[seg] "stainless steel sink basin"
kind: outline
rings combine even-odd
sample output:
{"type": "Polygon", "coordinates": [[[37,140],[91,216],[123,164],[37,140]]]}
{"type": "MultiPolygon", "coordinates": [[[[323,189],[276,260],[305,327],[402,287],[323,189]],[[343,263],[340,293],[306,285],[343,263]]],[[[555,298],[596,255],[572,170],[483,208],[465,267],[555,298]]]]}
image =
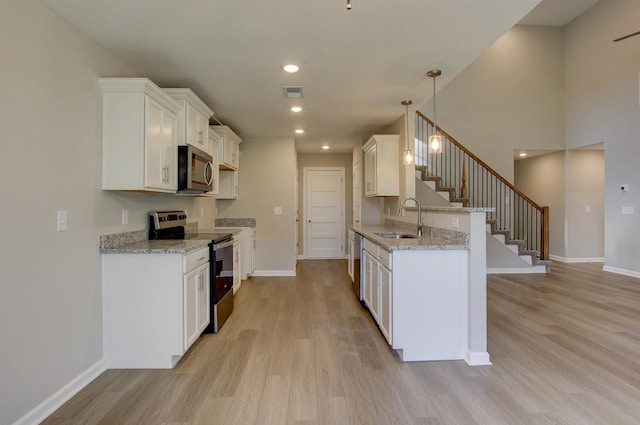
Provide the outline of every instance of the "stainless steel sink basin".
{"type": "Polygon", "coordinates": [[[396,239],[414,239],[418,237],[415,235],[403,232],[374,232],[375,235],[383,238],[396,239]]]}

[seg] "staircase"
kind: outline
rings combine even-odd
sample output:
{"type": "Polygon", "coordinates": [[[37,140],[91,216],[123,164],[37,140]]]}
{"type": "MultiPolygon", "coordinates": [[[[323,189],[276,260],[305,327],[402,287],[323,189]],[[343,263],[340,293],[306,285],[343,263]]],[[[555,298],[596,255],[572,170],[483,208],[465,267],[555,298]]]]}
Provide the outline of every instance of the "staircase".
{"type": "Polygon", "coordinates": [[[416,152],[416,178],[430,191],[438,195],[434,198],[416,185],[416,195],[420,197],[419,192],[428,197],[431,205],[444,205],[462,207],[493,207],[495,211],[487,214],[487,273],[493,274],[506,273],[550,273],[551,263],[548,259],[548,207],[540,207],[446,133],[438,127],[437,132],[442,135],[443,145],[442,152],[434,153],[430,152],[423,141],[428,138],[420,136],[434,133],[433,122],[417,111],[416,152]]]}

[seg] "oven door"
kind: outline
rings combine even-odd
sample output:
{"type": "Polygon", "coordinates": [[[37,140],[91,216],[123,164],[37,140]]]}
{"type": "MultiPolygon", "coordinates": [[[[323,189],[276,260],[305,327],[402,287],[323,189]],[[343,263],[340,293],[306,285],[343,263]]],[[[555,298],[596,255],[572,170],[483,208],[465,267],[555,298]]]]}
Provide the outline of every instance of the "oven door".
{"type": "Polygon", "coordinates": [[[204,333],[217,333],[233,311],[233,278],[234,274],[233,265],[233,239],[216,244],[211,244],[210,259],[210,282],[211,286],[210,291],[211,312],[212,315],[209,326],[205,329],[204,333]]]}

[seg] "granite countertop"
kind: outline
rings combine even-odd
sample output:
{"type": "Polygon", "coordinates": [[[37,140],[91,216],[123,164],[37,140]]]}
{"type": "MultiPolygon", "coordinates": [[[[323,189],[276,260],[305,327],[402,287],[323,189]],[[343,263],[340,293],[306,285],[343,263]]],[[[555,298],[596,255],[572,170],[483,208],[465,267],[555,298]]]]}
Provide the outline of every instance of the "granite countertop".
{"type": "Polygon", "coordinates": [[[452,231],[425,226],[423,232],[423,236],[419,238],[395,239],[382,237],[374,234],[377,232],[399,232],[415,234],[415,229],[409,230],[403,226],[387,224],[388,225],[368,225],[352,226],[351,230],[362,235],[387,250],[465,250],[469,249],[468,238],[468,233],[452,231]]]}
{"type": "Polygon", "coordinates": [[[215,218],[215,224],[216,228],[221,227],[228,227],[232,228],[237,227],[249,227],[256,228],[256,218],[215,218]]]}
{"type": "Polygon", "coordinates": [[[104,254],[184,254],[207,246],[210,241],[204,240],[142,240],[137,242],[131,242],[118,245],[107,246],[101,247],[100,252],[104,254]]]}

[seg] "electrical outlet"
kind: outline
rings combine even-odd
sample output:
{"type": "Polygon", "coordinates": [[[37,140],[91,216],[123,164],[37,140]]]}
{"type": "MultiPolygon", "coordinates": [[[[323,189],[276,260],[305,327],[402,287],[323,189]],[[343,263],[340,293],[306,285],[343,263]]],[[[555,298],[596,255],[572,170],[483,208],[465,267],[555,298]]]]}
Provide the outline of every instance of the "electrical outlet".
{"type": "Polygon", "coordinates": [[[591,207],[590,206],[586,206],[585,208],[585,212],[588,213],[592,212],[591,211],[591,207]]]}
{"type": "Polygon", "coordinates": [[[123,209],[121,212],[121,222],[122,226],[124,226],[128,225],[128,210],[123,209]]]}
{"type": "Polygon", "coordinates": [[[459,228],[459,218],[457,217],[452,217],[451,220],[451,227],[454,228],[459,228]]]}
{"type": "Polygon", "coordinates": [[[204,217],[205,211],[205,209],[204,208],[200,208],[200,217],[204,217]]]}
{"type": "Polygon", "coordinates": [[[274,215],[282,215],[282,207],[278,206],[276,207],[274,207],[274,215]]]}

